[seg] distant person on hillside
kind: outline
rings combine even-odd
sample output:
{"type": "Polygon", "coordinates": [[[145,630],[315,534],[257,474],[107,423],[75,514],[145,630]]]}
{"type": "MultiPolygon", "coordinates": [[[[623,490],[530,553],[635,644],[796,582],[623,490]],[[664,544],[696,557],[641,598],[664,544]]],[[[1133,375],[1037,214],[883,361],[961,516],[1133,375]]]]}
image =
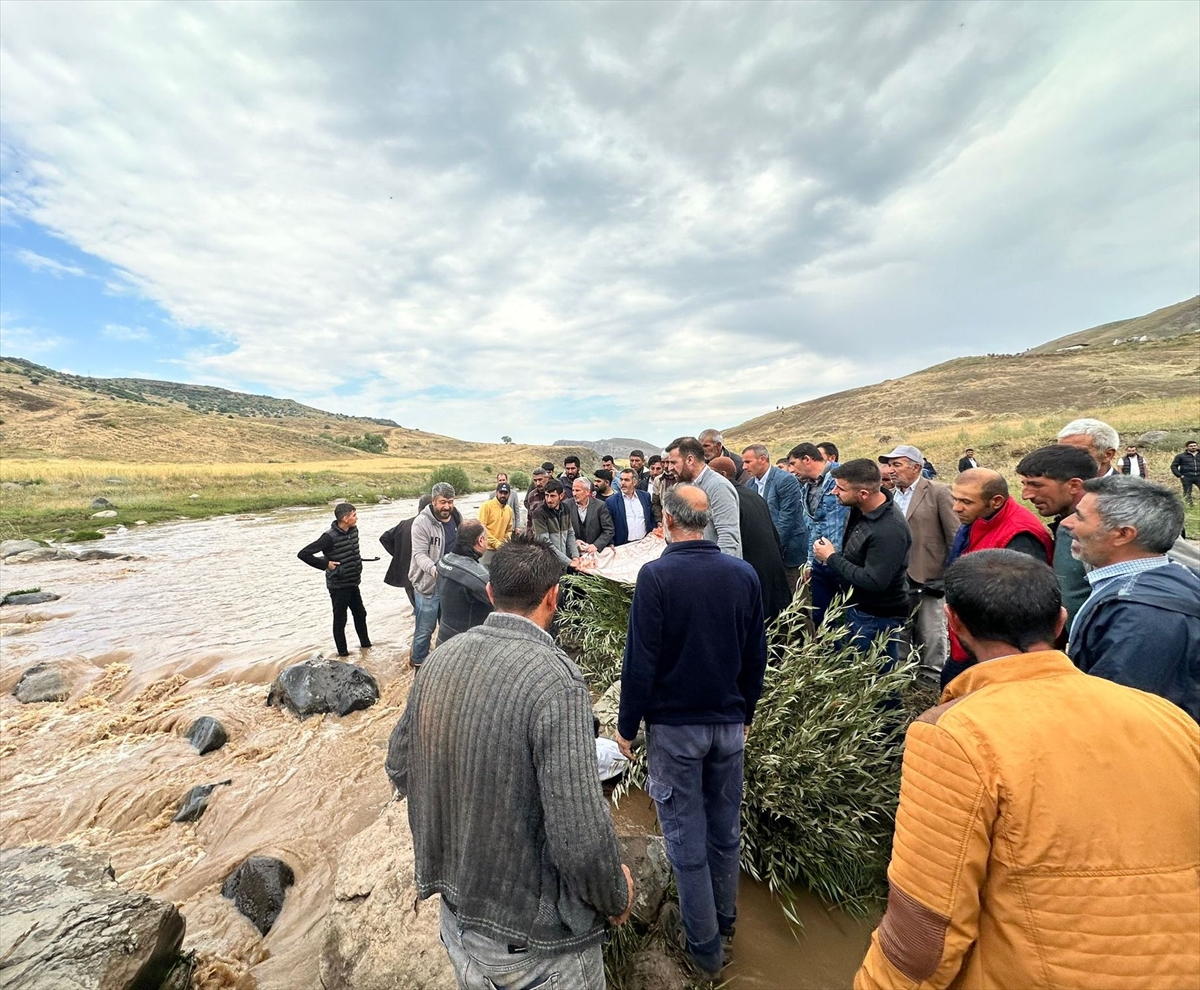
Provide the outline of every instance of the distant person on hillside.
{"type": "Polygon", "coordinates": [[[1068,423],[1058,434],[1058,443],[1076,447],[1088,451],[1098,466],[1097,475],[1102,477],[1116,473],[1113,463],[1119,444],[1119,435],[1115,428],[1097,419],[1083,418],[1068,423]]]}
{"type": "Polygon", "coordinates": [[[333,634],[338,656],[349,656],[345,632],[348,609],[353,616],[355,630],[362,649],[369,649],[371,645],[366,622],[367,614],[359,589],[362,571],[362,559],[360,555],[356,507],[348,502],[337,503],[334,511],[335,519],[327,532],[298,552],[298,559],[323,572],[333,608],[333,634]]]}
{"type": "Polygon", "coordinates": [[[975,457],[975,453],[973,448],[966,448],[963,456],[959,461],[957,467],[959,473],[978,468],[979,464],[975,457]]]}
{"type": "Polygon", "coordinates": [[[1061,527],[1062,521],[1074,512],[1083,494],[1083,483],[1096,475],[1097,463],[1088,449],[1076,445],[1054,444],[1037,449],[1026,456],[1017,464],[1016,473],[1021,477],[1022,497],[1031,503],[1044,518],[1053,518],[1050,528],[1055,538],[1052,566],[1059,581],[1063,605],[1068,615],[1066,628],[1068,632],[1080,607],[1091,592],[1084,564],[1072,554],[1070,531],[1061,527]]]}
{"type": "Polygon", "coordinates": [[[937,474],[936,468],[934,466],[927,457],[923,459],[922,472],[924,477],[930,480],[936,478],[937,474]]]}
{"type": "Polygon", "coordinates": [[[1132,477],[1149,478],[1144,457],[1139,453],[1136,445],[1131,444],[1127,446],[1125,455],[1121,458],[1118,464],[1118,469],[1121,474],[1132,477]]]}
{"type": "MultiPolygon", "coordinates": [[[[379,539],[381,544],[392,559],[383,582],[391,587],[402,587],[415,610],[415,597],[409,571],[411,560],[412,543],[411,532],[416,515],[402,521],[394,527],[384,532],[379,539]]],[[[419,497],[418,514],[428,506],[432,497],[427,492],[419,497]]]]}
{"type": "Polygon", "coordinates": [[[454,544],[462,517],[454,505],[455,491],[449,483],[439,482],[431,488],[431,503],[417,518],[413,525],[412,535],[413,545],[409,574],[413,584],[416,600],[416,622],[409,665],[418,669],[429,654],[431,640],[439,618],[440,604],[437,587],[437,562],[446,550],[454,544]]]}
{"type": "Polygon", "coordinates": [[[1200,485],[1200,447],[1196,440],[1190,440],[1185,444],[1185,449],[1176,455],[1170,467],[1171,473],[1180,480],[1184,499],[1188,506],[1193,505],[1193,489],[1200,485]]]}

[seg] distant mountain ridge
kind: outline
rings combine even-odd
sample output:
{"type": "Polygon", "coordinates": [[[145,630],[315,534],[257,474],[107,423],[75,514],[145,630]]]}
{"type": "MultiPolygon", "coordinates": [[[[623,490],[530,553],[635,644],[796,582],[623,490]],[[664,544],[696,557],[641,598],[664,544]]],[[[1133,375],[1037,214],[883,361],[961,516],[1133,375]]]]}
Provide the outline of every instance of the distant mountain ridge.
{"type": "Polygon", "coordinates": [[[270,418],[289,418],[359,420],[377,425],[398,428],[400,424],[385,418],[353,416],[330,412],[307,406],[290,399],[233,391],[218,387],[136,378],[98,378],[61,372],[18,357],[0,357],[0,361],[6,362],[27,375],[51,380],[70,387],[135,402],[150,403],[154,400],[182,403],[194,412],[270,418]]]}
{"type": "Polygon", "coordinates": [[[648,457],[653,454],[660,454],[662,449],[656,445],[643,440],[627,438],[610,438],[593,441],[579,440],[555,440],[551,446],[560,447],[584,447],[594,451],[599,457],[608,456],[623,459],[627,458],[631,450],[638,449],[642,450],[648,457]]]}
{"type": "Polygon", "coordinates": [[[1080,348],[1117,347],[1130,343],[1143,343],[1153,340],[1164,340],[1183,335],[1200,333],[1200,295],[1139,317],[1112,322],[1069,334],[1027,350],[1025,354],[1040,354],[1057,353],[1080,348]]]}

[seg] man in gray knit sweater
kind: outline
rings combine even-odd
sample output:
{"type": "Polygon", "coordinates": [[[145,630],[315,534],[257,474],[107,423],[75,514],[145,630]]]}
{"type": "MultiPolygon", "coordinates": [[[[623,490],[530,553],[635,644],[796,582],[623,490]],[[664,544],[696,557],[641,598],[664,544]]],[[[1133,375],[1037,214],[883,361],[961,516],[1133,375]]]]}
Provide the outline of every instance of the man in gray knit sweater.
{"type": "Polygon", "coordinates": [[[633,881],[620,858],[614,827],[596,770],[591,700],[580,672],[547,633],[557,606],[560,563],[550,546],[519,533],[496,551],[491,562],[489,591],[496,609],[482,624],[455,637],[432,653],[414,682],[405,713],[390,738],[386,770],[400,796],[407,796],[419,898],[441,894],[441,934],[462,987],[519,990],[551,984],[588,990],[605,987],[601,947],[605,917],[615,925],[627,920],[633,901],[633,881]]]}

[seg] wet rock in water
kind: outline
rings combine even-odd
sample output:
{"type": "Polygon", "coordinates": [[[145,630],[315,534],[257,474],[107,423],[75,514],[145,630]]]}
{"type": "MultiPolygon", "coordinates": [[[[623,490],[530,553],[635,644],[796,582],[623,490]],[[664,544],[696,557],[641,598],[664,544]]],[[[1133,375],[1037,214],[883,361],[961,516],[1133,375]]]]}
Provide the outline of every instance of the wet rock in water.
{"type": "Polygon", "coordinates": [[[113,508],[113,504],[106,497],[97,497],[92,499],[90,506],[92,510],[100,510],[113,508]]]}
{"type": "Polygon", "coordinates": [[[404,802],[393,802],[386,805],[377,820],[344,844],[339,859],[319,962],[320,985],[341,990],[378,990],[385,987],[420,987],[429,990],[454,990],[457,986],[452,966],[439,938],[439,900],[437,895],[419,903],[419,914],[411,910],[416,895],[413,854],[404,802]]]}
{"type": "Polygon", "coordinates": [[[622,861],[628,865],[634,880],[635,894],[632,917],[651,925],[657,918],[671,880],[671,873],[662,836],[636,833],[617,834],[622,861]]]}
{"type": "Polygon", "coordinates": [[[67,699],[71,690],[71,684],[63,670],[55,665],[47,663],[39,663],[25,670],[11,692],[21,704],[47,702],[59,702],[67,699]]]}
{"type": "Polygon", "coordinates": [[[271,857],[251,856],[226,878],[221,890],[223,897],[233,900],[236,908],[243,915],[265,936],[272,928],[283,906],[286,888],[294,884],[295,878],[292,868],[280,860],[271,857]]]}
{"type": "Polygon", "coordinates": [[[3,986],[33,990],[109,990],[158,987],[177,961],[185,930],[185,921],[173,904],[123,889],[116,881],[106,856],[69,846],[39,847],[0,850],[0,914],[5,919],[0,929],[0,957],[3,961],[3,986]]]}
{"type": "Polygon", "coordinates": [[[302,719],[312,715],[332,712],[341,716],[373,706],[379,700],[379,689],[375,678],[362,667],[344,662],[317,657],[283,669],[270,687],[267,704],[291,711],[302,719]]]}
{"type": "Polygon", "coordinates": [[[229,779],[212,784],[198,785],[190,789],[181,803],[178,811],[171,821],[175,822],[193,822],[199,819],[206,809],[212,792],[216,787],[231,785],[233,780],[229,779]]]}
{"type": "Polygon", "coordinates": [[[57,547],[45,547],[39,546],[34,549],[25,551],[7,558],[8,563],[24,563],[37,562],[60,559],[69,560],[76,559],[76,552],[65,548],[57,547]]]}
{"type": "Polygon", "coordinates": [[[629,990],[687,990],[690,982],[678,962],[661,949],[649,948],[635,953],[625,968],[623,985],[629,990]]]}
{"type": "Polygon", "coordinates": [[[30,605],[41,604],[59,600],[61,596],[52,592],[39,591],[20,594],[8,594],[0,601],[0,605],[30,605]]]}
{"type": "Polygon", "coordinates": [[[36,541],[29,539],[22,540],[6,540],[0,543],[0,559],[5,559],[20,554],[40,549],[42,545],[36,541]]]}
{"type": "Polygon", "coordinates": [[[94,519],[113,518],[117,517],[118,513],[116,509],[106,509],[92,514],[91,518],[94,519]]]}
{"type": "Polygon", "coordinates": [[[89,548],[76,553],[75,559],[82,561],[122,559],[125,560],[131,559],[131,555],[98,548],[89,548]]]}
{"type": "Polygon", "coordinates": [[[227,732],[221,723],[213,717],[203,716],[194,721],[182,735],[194,746],[201,755],[220,749],[228,740],[227,732]]]}

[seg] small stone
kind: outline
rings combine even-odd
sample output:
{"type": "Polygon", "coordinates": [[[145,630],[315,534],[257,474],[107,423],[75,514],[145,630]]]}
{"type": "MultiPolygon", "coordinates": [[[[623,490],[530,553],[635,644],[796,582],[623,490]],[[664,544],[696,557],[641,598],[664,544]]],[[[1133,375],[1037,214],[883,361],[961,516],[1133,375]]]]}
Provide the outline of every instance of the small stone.
{"type": "Polygon", "coordinates": [[[81,561],[121,559],[129,559],[129,555],[99,548],[89,548],[75,553],[74,559],[81,561]]]}
{"type": "Polygon", "coordinates": [[[120,485],[127,484],[127,480],[123,478],[118,477],[106,478],[105,483],[111,485],[120,485]]]}
{"type": "Polygon", "coordinates": [[[226,878],[221,890],[223,897],[233,900],[238,911],[250,920],[263,936],[268,934],[281,912],[287,887],[294,885],[295,879],[293,869],[282,861],[269,857],[251,856],[226,878]]]}
{"type": "Polygon", "coordinates": [[[189,499],[195,500],[200,498],[200,494],[193,494],[189,495],[189,499]]]}
{"type": "Polygon", "coordinates": [[[21,704],[64,701],[69,697],[71,686],[66,676],[60,668],[51,664],[39,663],[25,670],[11,692],[21,704]]]}
{"type": "Polygon", "coordinates": [[[133,524],[136,526],[145,526],[149,523],[145,520],[138,520],[133,524]]]}
{"type": "Polygon", "coordinates": [[[90,507],[94,510],[99,510],[112,508],[114,504],[104,497],[96,497],[92,499],[90,507]]]}
{"type": "Polygon", "coordinates": [[[184,736],[197,750],[202,755],[220,749],[226,744],[228,737],[226,730],[217,719],[207,716],[202,716],[194,721],[185,732],[184,736]]]}
{"type": "Polygon", "coordinates": [[[12,556],[41,548],[42,545],[36,541],[29,539],[22,540],[6,540],[0,543],[0,559],[6,559],[12,556]]]}
{"type": "Polygon", "coordinates": [[[181,803],[179,809],[173,818],[172,822],[193,822],[199,819],[206,809],[212,792],[216,787],[231,785],[233,780],[228,779],[212,784],[198,785],[190,789],[181,803]]]}
{"type": "Polygon", "coordinates": [[[117,510],[111,509],[107,509],[92,514],[91,518],[95,519],[108,518],[114,518],[118,516],[117,510]]]}
{"type": "Polygon", "coordinates": [[[0,605],[14,605],[23,606],[41,604],[59,600],[61,596],[51,592],[39,591],[22,594],[13,594],[7,595],[0,601],[0,605]]]}
{"type": "Polygon", "coordinates": [[[0,482],[0,488],[7,489],[19,489],[23,487],[19,483],[4,481],[6,482],[0,482]]]}

